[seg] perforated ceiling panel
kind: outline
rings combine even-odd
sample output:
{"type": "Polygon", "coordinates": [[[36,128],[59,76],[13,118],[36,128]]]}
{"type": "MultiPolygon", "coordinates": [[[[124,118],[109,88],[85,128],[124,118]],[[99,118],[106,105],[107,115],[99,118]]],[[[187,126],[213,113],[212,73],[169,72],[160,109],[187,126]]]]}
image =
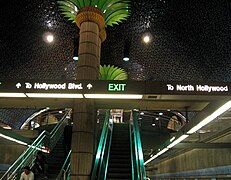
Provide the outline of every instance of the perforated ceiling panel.
{"type": "MultiPolygon", "coordinates": [[[[132,0],[132,14],[128,20],[118,26],[107,28],[107,39],[102,45],[101,64],[111,64],[119,66],[128,71],[130,80],[185,80],[208,81],[231,81],[231,77],[230,73],[231,67],[231,12],[229,0],[211,0],[207,1],[195,0],[132,0]],[[126,62],[122,60],[125,42],[130,43],[130,61],[126,62]],[[144,33],[150,33],[151,37],[151,41],[148,45],[142,42],[142,37],[144,33]]],[[[10,1],[1,1],[0,12],[1,23],[0,26],[0,78],[15,79],[15,78],[36,79],[73,79],[76,62],[72,60],[73,51],[74,47],[73,43],[75,38],[78,38],[78,30],[76,26],[65,19],[58,11],[56,1],[52,0],[24,0],[20,1],[12,0],[10,1]],[[45,32],[50,32],[54,34],[54,42],[51,44],[44,42],[42,38],[45,32]]]]}

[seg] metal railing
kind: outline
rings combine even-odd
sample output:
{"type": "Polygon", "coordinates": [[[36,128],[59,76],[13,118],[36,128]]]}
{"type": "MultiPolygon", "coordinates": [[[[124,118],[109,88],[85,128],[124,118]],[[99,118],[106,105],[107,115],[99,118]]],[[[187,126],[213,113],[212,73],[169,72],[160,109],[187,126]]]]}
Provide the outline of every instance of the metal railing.
{"type": "Polygon", "coordinates": [[[1,178],[1,180],[13,180],[17,178],[18,172],[20,172],[24,166],[28,165],[29,167],[33,167],[35,159],[35,155],[37,151],[39,151],[48,152],[52,150],[62,135],[64,131],[64,128],[68,123],[70,117],[71,111],[71,109],[66,109],[66,112],[62,118],[53,129],[50,133],[45,130],[40,134],[32,144],[28,146],[27,150],[15,161],[1,178]]]}
{"type": "Polygon", "coordinates": [[[65,180],[69,180],[70,178],[70,160],[71,150],[70,150],[62,167],[56,179],[57,180],[63,180],[61,179],[65,180]]]}
{"type": "Polygon", "coordinates": [[[106,115],[102,131],[98,147],[97,151],[94,165],[91,177],[91,180],[102,180],[106,179],[108,163],[109,158],[110,148],[112,136],[113,126],[113,122],[110,118],[110,115],[109,110],[106,114],[106,115]]]}
{"type": "Polygon", "coordinates": [[[141,142],[139,127],[137,119],[137,115],[136,112],[132,112],[129,126],[130,136],[131,155],[132,171],[132,180],[146,180],[146,174],[145,170],[143,154],[141,142]]]}

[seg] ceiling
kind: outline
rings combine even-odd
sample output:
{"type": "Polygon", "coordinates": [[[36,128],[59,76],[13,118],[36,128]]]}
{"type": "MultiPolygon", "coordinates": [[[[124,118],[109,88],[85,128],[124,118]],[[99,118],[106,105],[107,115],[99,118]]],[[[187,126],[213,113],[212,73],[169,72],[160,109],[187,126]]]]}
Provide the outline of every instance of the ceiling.
{"type": "MultiPolygon", "coordinates": [[[[231,46],[230,42],[231,32],[230,21],[231,23],[231,6],[229,0],[212,0],[208,1],[192,0],[132,0],[131,5],[132,12],[128,20],[121,24],[113,27],[106,28],[107,34],[107,39],[102,45],[101,64],[110,64],[122,67],[127,71],[131,80],[184,80],[189,81],[193,80],[198,81],[231,81],[231,76],[230,72],[231,68],[230,54],[231,46]],[[122,61],[124,46],[127,41],[131,42],[130,51],[130,61],[126,62],[122,61]],[[149,33],[152,37],[151,43],[145,45],[141,40],[144,33],[149,33]]],[[[72,59],[74,44],[74,39],[78,37],[78,30],[76,26],[64,18],[58,10],[57,5],[55,0],[38,0],[34,1],[26,0],[20,1],[13,0],[1,2],[0,11],[1,24],[0,29],[0,79],[74,79],[74,71],[76,64],[72,59]],[[55,42],[49,45],[43,41],[43,36],[46,32],[50,32],[54,34],[55,42]]]]}

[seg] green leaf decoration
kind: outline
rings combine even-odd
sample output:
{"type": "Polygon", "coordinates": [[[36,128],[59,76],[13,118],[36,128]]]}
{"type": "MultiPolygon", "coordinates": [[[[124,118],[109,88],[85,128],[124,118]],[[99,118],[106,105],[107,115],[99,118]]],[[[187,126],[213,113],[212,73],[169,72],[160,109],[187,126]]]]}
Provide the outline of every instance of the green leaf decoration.
{"type": "Polygon", "coordinates": [[[128,75],[124,69],[117,67],[113,66],[115,65],[110,66],[112,65],[105,66],[107,65],[101,66],[100,64],[100,68],[99,79],[102,80],[126,80],[128,79],[128,75]]]}
{"type": "Polygon", "coordinates": [[[63,14],[69,19],[67,20],[75,21],[75,18],[77,14],[82,7],[88,6],[92,6],[96,7],[100,9],[104,15],[105,21],[105,27],[109,26],[113,26],[114,24],[118,24],[127,19],[130,15],[130,0],[63,0],[61,1],[57,1],[57,2],[62,13],[63,14]]]}

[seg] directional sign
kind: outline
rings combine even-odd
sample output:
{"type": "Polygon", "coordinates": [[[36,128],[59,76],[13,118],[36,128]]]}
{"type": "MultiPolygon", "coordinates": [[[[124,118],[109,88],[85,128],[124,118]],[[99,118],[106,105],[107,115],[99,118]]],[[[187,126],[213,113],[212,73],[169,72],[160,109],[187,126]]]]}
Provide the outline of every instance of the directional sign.
{"type": "Polygon", "coordinates": [[[167,82],[145,81],[123,81],[89,80],[65,81],[59,81],[37,80],[35,81],[31,80],[7,81],[0,81],[0,92],[28,93],[60,93],[93,94],[156,94],[179,95],[231,95],[231,83],[215,83],[217,82],[211,83],[183,82],[167,82]]]}
{"type": "Polygon", "coordinates": [[[89,90],[93,87],[92,84],[89,83],[87,86],[87,87],[89,90]]]}
{"type": "Polygon", "coordinates": [[[18,88],[22,87],[21,86],[21,83],[17,83],[16,86],[18,88]]]}

